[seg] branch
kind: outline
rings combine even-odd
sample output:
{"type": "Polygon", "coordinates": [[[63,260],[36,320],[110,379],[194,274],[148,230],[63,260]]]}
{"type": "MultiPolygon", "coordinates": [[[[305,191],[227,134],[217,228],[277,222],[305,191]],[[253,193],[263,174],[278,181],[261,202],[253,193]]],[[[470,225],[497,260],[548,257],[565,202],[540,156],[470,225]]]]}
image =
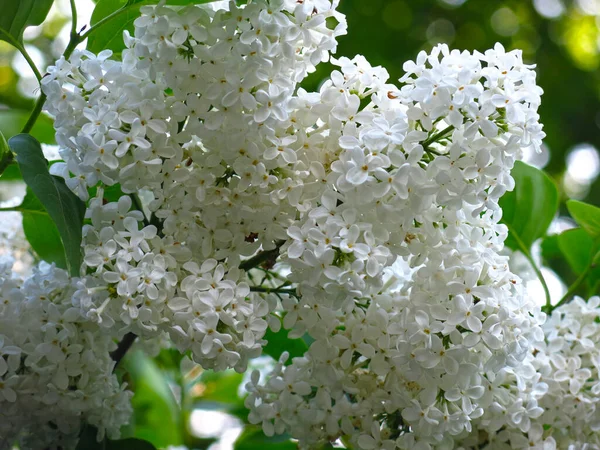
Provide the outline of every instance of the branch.
{"type": "Polygon", "coordinates": [[[113,370],[114,371],[129,349],[130,349],[137,337],[133,332],[128,332],[119,343],[117,349],[109,354],[115,363],[113,370]]]}
{"type": "Polygon", "coordinates": [[[272,287],[274,288],[263,286],[251,286],[250,289],[251,292],[260,292],[270,294],[270,293],[277,294],[284,294],[291,295],[297,297],[298,295],[295,288],[284,288],[272,287]]]}
{"type": "Polygon", "coordinates": [[[281,240],[275,243],[276,247],[273,249],[265,251],[259,253],[253,257],[240,263],[239,268],[246,271],[258,266],[267,261],[272,260],[274,261],[279,255],[279,250],[281,246],[286,242],[281,240]]]}

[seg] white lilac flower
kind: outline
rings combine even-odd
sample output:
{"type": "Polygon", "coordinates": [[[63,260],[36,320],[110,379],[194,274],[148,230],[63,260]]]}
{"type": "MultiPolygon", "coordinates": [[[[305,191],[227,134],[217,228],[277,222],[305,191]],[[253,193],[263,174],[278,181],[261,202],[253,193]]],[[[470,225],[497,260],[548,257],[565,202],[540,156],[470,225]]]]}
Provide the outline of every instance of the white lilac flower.
{"type": "Polygon", "coordinates": [[[90,322],[72,303],[72,297],[78,288],[79,281],[70,277],[61,269],[43,263],[34,269],[31,276],[23,280],[12,279],[9,273],[3,273],[0,279],[0,296],[6,300],[0,318],[0,362],[0,423],[0,447],[19,442],[23,448],[43,448],[61,443],[71,446],[78,437],[80,427],[85,422],[98,428],[100,435],[107,433],[110,437],[117,438],[122,425],[128,421],[132,410],[130,404],[131,392],[124,390],[112,372],[114,364],[109,354],[116,347],[112,337],[90,322]]]}
{"type": "MultiPolygon", "coordinates": [[[[537,448],[545,450],[587,448],[600,448],[598,436],[599,423],[597,418],[598,388],[598,343],[600,339],[600,325],[597,320],[600,315],[600,297],[592,297],[587,302],[577,296],[573,301],[556,308],[543,326],[545,337],[534,341],[534,349],[527,357],[525,363],[517,369],[488,375],[487,392],[504,391],[493,402],[484,408],[484,414],[475,421],[472,434],[465,434],[457,439],[457,446],[466,449],[482,448],[487,449],[505,448],[520,449],[537,448]]],[[[493,397],[485,394],[486,406],[493,397]]]]}
{"type": "MultiPolygon", "coordinates": [[[[245,371],[250,359],[260,355],[267,326],[291,328],[290,338],[308,333],[314,341],[308,352],[284,368],[284,357],[264,384],[255,376],[248,385],[250,421],[261,424],[266,434],[289,432],[305,448],[346,435],[357,448],[445,448],[485,419],[485,410],[505,412],[518,440],[527,432],[538,437],[539,391],[506,404],[505,398],[535,380],[531,347],[539,337],[543,315],[523,293],[520,279],[508,270],[508,258],[500,255],[507,230],[500,222],[499,197],[515,185],[509,172],[526,147],[538,148],[543,135],[537,113],[541,94],[530,66],[524,65],[519,52],[507,52],[499,45],[485,54],[451,51],[443,44],[407,63],[400,87],[389,83],[386,69],[371,66],[362,56],[332,60],[338,67],[316,93],[307,93],[297,85],[336,49],[336,38],[345,33],[346,24],[334,0],[274,1],[258,0],[239,8],[231,1],[227,8],[144,6],[119,61],[108,59],[111,54],[75,51],[69,61],[59,60],[43,80],[47,111],[53,115],[64,164],[52,166],[87,203],[90,222],[84,229],[82,278],[70,280],[53,271],[72,291],[72,314],[109,342],[129,332],[151,340],[165,335],[206,369],[245,371]],[[118,183],[124,195],[116,202],[104,201],[105,190],[118,183]],[[247,266],[258,253],[275,255],[258,269],[247,266]],[[512,381],[509,387],[495,380],[506,376],[512,381]],[[88,187],[99,188],[89,199],[88,187]]],[[[52,364],[54,390],[63,388],[69,376],[62,366],[83,344],[69,341],[72,327],[50,328],[28,358],[52,364]]],[[[581,392],[588,371],[575,359],[562,363],[558,379],[572,378],[568,392],[581,392]]],[[[125,410],[127,392],[112,384],[117,400],[108,403],[125,410]]],[[[101,412],[86,419],[110,430],[101,412]]],[[[8,380],[1,394],[8,402],[16,391],[8,380]]],[[[491,420],[490,436],[505,425],[491,420]]],[[[108,361],[108,349],[98,361],[108,361]]]]}

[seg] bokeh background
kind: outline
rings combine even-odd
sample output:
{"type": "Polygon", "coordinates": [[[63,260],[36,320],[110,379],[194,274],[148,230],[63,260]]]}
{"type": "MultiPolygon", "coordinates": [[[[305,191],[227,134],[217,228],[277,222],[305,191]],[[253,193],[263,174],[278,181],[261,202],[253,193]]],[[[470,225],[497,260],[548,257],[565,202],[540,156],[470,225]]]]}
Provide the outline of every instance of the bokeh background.
{"type": "MultiPolygon", "coordinates": [[[[348,16],[349,34],[340,39],[338,54],[350,57],[363,53],[372,64],[386,67],[393,81],[401,77],[403,63],[442,41],[454,48],[484,51],[500,41],[507,49],[522,48],[525,62],[537,64],[538,82],[545,92],[540,113],[547,135],[542,154],[527,155],[528,162],[547,171],[559,187],[561,194],[561,215],[554,221],[552,231],[556,232],[574,225],[568,217],[564,203],[567,198],[580,199],[600,206],[600,156],[600,0],[341,0],[340,10],[348,16]]],[[[127,378],[135,390],[134,404],[136,411],[133,423],[125,432],[150,440],[158,447],[228,449],[294,449],[296,445],[286,438],[268,439],[247,423],[241,392],[244,381],[242,375],[229,372],[218,374],[204,372],[178,357],[175,352],[164,351],[156,358],[149,358],[139,351],[126,359],[127,378]]],[[[39,93],[36,80],[22,57],[5,42],[0,42],[0,129],[7,139],[20,131],[39,93]]],[[[68,0],[56,0],[48,18],[41,26],[27,28],[25,35],[26,47],[39,68],[43,68],[59,57],[67,43],[71,18],[68,0]]],[[[559,258],[553,259],[552,247],[544,253],[544,272],[554,297],[559,298],[574,276],[559,258]]],[[[33,131],[51,155],[54,136],[51,119],[42,116],[33,131]]],[[[333,67],[324,63],[303,83],[306,89],[316,89],[333,67]]],[[[91,0],[76,0],[80,24],[87,24],[96,2],[91,0]]],[[[24,186],[2,182],[0,189],[0,202],[17,196],[24,186]]],[[[4,220],[0,232],[5,237],[18,236],[18,216],[10,223],[4,220]]],[[[256,362],[258,368],[269,367],[269,358],[256,362]]]]}

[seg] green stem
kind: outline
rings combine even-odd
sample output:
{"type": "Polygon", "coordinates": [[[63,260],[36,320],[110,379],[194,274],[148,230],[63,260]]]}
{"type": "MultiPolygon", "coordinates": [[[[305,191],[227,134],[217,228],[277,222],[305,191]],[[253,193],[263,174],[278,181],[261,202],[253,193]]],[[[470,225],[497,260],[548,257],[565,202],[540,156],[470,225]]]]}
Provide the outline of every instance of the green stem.
{"type": "Polygon", "coordinates": [[[27,122],[23,128],[21,133],[29,133],[33,127],[42,110],[44,104],[45,102],[46,96],[43,92],[36,102],[33,110],[29,117],[27,122]]]}
{"type": "Polygon", "coordinates": [[[427,153],[432,154],[438,156],[442,156],[442,153],[436,151],[431,149],[427,146],[423,146],[424,151],[427,153]]]}
{"type": "Polygon", "coordinates": [[[552,306],[550,293],[546,282],[541,272],[529,251],[529,250],[521,240],[517,234],[511,231],[511,227],[507,225],[512,236],[515,240],[520,250],[524,255],[530,263],[537,277],[541,283],[545,294],[546,299],[546,303],[544,307],[545,310],[550,311],[552,310],[552,306]]]}
{"type": "MultiPolygon", "coordinates": [[[[455,128],[451,125],[449,125],[449,126],[439,132],[432,135],[422,143],[423,147],[426,147],[444,137],[455,128]]],[[[434,152],[430,150],[433,154],[434,152]]]]}
{"type": "Polygon", "coordinates": [[[70,5],[72,17],[71,30],[71,34],[70,32],[71,37],[78,35],[77,30],[77,12],[76,7],[75,0],[70,0],[70,5]]]}

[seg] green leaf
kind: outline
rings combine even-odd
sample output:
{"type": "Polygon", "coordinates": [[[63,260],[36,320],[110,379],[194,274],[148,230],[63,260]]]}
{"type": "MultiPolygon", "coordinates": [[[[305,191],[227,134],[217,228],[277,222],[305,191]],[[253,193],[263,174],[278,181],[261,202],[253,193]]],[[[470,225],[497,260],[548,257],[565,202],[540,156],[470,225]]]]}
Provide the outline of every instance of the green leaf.
{"type": "Polygon", "coordinates": [[[70,274],[76,277],[79,273],[81,262],[81,250],[82,228],[85,211],[85,205],[66,185],[63,179],[49,174],[48,169],[48,163],[44,157],[39,142],[27,134],[20,134],[9,139],[9,145],[15,155],[25,182],[43,206],[58,229],[64,249],[66,265],[70,274]]]}
{"type": "Polygon", "coordinates": [[[132,404],[134,411],[132,419],[133,423],[133,437],[147,440],[155,446],[159,448],[183,444],[181,412],[174,396],[165,378],[153,360],[140,351],[136,351],[128,354],[122,362],[128,374],[128,381],[134,393],[132,404]]]}
{"type": "Polygon", "coordinates": [[[96,441],[97,432],[97,428],[87,425],[82,430],[76,450],[156,450],[156,447],[147,441],[135,438],[131,438],[116,440],[112,440],[106,439],[100,442],[96,441]]]}
{"type": "Polygon", "coordinates": [[[13,159],[13,155],[4,136],[0,130],[0,176],[5,171],[13,159]]]}
{"type": "Polygon", "coordinates": [[[180,368],[181,362],[184,357],[184,355],[175,348],[165,348],[160,350],[159,354],[154,358],[154,362],[156,363],[158,368],[162,371],[175,372],[181,372],[180,368]]]}
{"type": "Polygon", "coordinates": [[[271,437],[267,437],[259,426],[246,426],[234,444],[234,450],[297,450],[298,446],[296,443],[291,441],[289,435],[275,435],[271,437]]]}
{"type": "Polygon", "coordinates": [[[569,212],[575,221],[591,236],[594,241],[600,238],[600,208],[586,203],[574,200],[569,200],[567,203],[567,207],[569,212]]]}
{"type": "Polygon", "coordinates": [[[578,275],[584,272],[591,262],[596,252],[594,241],[584,229],[578,228],[564,231],[558,237],[558,244],[561,251],[574,273],[578,275]]]}
{"type": "Polygon", "coordinates": [[[55,262],[56,266],[66,270],[67,266],[64,249],[61,242],[61,238],[57,228],[53,221],[47,214],[39,215],[28,213],[23,213],[22,221],[24,233],[26,238],[34,252],[43,260],[50,263],[55,262]]]}
{"type": "Polygon", "coordinates": [[[584,229],[578,228],[565,231],[558,236],[558,244],[561,251],[574,274],[578,276],[583,274],[591,264],[592,268],[588,273],[585,279],[589,285],[593,286],[596,281],[600,280],[600,267],[596,267],[599,247],[598,242],[593,239],[584,229]]]}
{"type": "MultiPolygon", "coordinates": [[[[123,41],[123,31],[128,30],[133,36],[134,28],[133,22],[140,14],[139,10],[141,6],[154,4],[158,4],[158,0],[99,0],[96,5],[92,14],[90,22],[92,26],[122,8],[123,11],[99,27],[98,30],[89,35],[87,45],[87,49],[95,53],[108,49],[112,50],[116,55],[126,48],[123,41]]],[[[217,0],[167,0],[165,4],[183,6],[193,4],[209,3],[217,0]]]]}
{"type": "Polygon", "coordinates": [[[560,249],[559,244],[559,234],[552,234],[554,235],[549,235],[544,238],[541,243],[541,250],[542,256],[545,260],[549,260],[557,258],[562,258],[563,255],[560,249]]]}
{"type": "MultiPolygon", "coordinates": [[[[123,31],[127,30],[132,34],[134,29],[133,22],[139,15],[139,8],[129,8],[128,10],[113,18],[88,37],[87,48],[90,52],[98,53],[103,50],[109,49],[116,53],[120,53],[125,47],[123,40],[123,31]]],[[[95,7],[90,20],[92,26],[116,11],[124,7],[128,4],[128,0],[99,0],[95,7]]]]}
{"type": "Polygon", "coordinates": [[[97,429],[89,425],[85,424],[82,429],[79,436],[79,441],[77,445],[76,450],[99,450],[103,449],[104,442],[97,442],[96,435],[97,437],[97,429]]]}
{"type": "Polygon", "coordinates": [[[38,25],[44,21],[52,5],[53,0],[0,0],[0,11],[3,11],[0,15],[0,39],[10,43],[13,45],[22,43],[23,33],[27,26],[38,25]]]}
{"type": "Polygon", "coordinates": [[[269,328],[263,338],[268,341],[266,345],[263,349],[263,353],[267,354],[276,360],[279,360],[279,358],[284,351],[288,351],[289,355],[286,365],[291,364],[293,357],[300,357],[304,355],[308,349],[307,343],[301,338],[292,339],[288,337],[289,331],[284,329],[282,325],[280,330],[276,333],[269,328]]]}
{"type": "Polygon", "coordinates": [[[243,380],[243,375],[232,370],[222,372],[204,371],[198,381],[205,385],[201,395],[198,399],[204,402],[214,402],[229,405],[238,405],[244,403],[238,394],[240,386],[243,380]]]}
{"type": "Polygon", "coordinates": [[[530,249],[534,241],[545,235],[550,224],[558,209],[558,191],[555,184],[543,171],[519,161],[517,161],[511,174],[515,180],[515,189],[511,192],[507,192],[500,200],[499,204],[503,211],[502,222],[507,225],[509,232],[505,245],[515,250],[530,249]]]}
{"type": "MultiPolygon", "coordinates": [[[[11,110],[0,110],[0,130],[7,139],[20,133],[26,123],[29,116],[29,111],[11,110]]],[[[52,120],[48,117],[44,115],[40,115],[37,120],[30,133],[34,137],[40,142],[46,144],[56,144],[55,137],[55,132],[52,120]]]]}
{"type": "Polygon", "coordinates": [[[59,268],[67,269],[67,262],[59,231],[42,204],[28,187],[23,202],[17,207],[12,209],[22,212],[23,219],[22,221],[25,236],[35,253],[43,260],[51,263],[54,262],[59,268]]]}

